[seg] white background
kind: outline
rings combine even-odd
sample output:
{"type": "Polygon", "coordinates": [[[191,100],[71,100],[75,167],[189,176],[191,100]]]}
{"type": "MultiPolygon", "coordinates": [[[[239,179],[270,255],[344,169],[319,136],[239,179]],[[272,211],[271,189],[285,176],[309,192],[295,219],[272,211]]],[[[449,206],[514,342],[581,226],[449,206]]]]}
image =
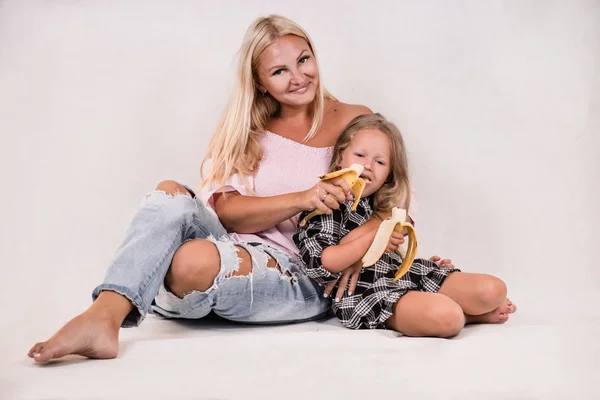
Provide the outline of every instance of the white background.
{"type": "Polygon", "coordinates": [[[556,318],[567,321],[598,320],[600,273],[597,262],[600,186],[600,1],[394,1],[380,2],[340,1],[10,1],[0,2],[0,164],[2,191],[0,212],[1,308],[0,330],[4,349],[17,361],[35,341],[45,339],[65,321],[90,305],[92,287],[98,284],[143,196],[161,180],[174,179],[195,187],[199,182],[199,166],[214,128],[232,88],[236,53],[248,25],[258,16],[276,12],[294,19],[308,31],[315,43],[324,84],[341,101],[365,105],[396,122],[406,139],[418,203],[417,227],[422,257],[438,254],[450,258],[465,271],[492,273],[506,280],[512,300],[518,304],[522,325],[556,318]]]}

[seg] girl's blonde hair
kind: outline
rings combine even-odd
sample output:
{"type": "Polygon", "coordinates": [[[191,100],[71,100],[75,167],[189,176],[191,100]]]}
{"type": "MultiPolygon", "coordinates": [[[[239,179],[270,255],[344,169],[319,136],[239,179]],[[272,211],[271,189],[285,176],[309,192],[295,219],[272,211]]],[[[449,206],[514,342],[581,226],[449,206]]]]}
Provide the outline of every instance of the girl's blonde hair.
{"type": "Polygon", "coordinates": [[[347,126],[338,138],[334,148],[334,152],[330,166],[330,171],[340,169],[340,164],[342,160],[342,155],[345,150],[350,144],[356,134],[362,130],[367,129],[376,129],[386,135],[390,140],[391,145],[390,158],[390,172],[388,177],[384,183],[374,194],[374,210],[377,212],[389,212],[394,206],[398,206],[408,210],[410,203],[410,187],[407,154],[402,136],[398,128],[379,113],[361,115],[353,119],[347,126]]]}
{"type": "MultiPolygon", "coordinates": [[[[257,70],[260,57],[264,50],[282,36],[294,35],[306,41],[316,61],[315,47],[308,35],[299,25],[287,18],[275,14],[256,19],[248,29],[239,52],[237,71],[237,81],[228,105],[210,141],[208,151],[201,165],[201,187],[213,183],[223,185],[230,176],[236,173],[240,175],[246,187],[250,190],[244,176],[254,174],[263,154],[258,142],[259,136],[266,131],[267,123],[280,111],[280,103],[269,94],[262,94],[257,87],[257,70]],[[204,164],[211,159],[211,168],[204,177],[204,164]]],[[[316,96],[312,104],[313,122],[310,130],[304,139],[305,142],[314,137],[321,125],[324,113],[325,99],[334,99],[324,88],[319,78],[316,96]]]]}

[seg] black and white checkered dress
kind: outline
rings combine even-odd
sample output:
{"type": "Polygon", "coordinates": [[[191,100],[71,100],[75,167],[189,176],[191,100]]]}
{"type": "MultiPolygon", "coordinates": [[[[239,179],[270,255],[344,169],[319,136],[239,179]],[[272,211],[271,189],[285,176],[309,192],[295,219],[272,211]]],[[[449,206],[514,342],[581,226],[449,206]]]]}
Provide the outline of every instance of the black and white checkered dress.
{"type": "MultiPolygon", "coordinates": [[[[356,290],[352,296],[344,295],[339,302],[332,302],[332,310],[345,327],[352,329],[370,329],[385,328],[385,321],[392,315],[394,306],[401,297],[410,290],[435,293],[439,290],[445,278],[452,272],[459,271],[458,269],[439,268],[436,264],[426,259],[415,259],[408,272],[396,282],[392,280],[402,261],[398,253],[385,253],[375,265],[361,271],[356,290]]],[[[351,212],[352,200],[340,205],[340,210],[334,210],[331,215],[319,215],[310,219],[306,228],[300,228],[294,239],[304,264],[307,276],[323,285],[339,278],[341,274],[328,272],[322,265],[321,256],[325,247],[337,245],[344,236],[369,220],[373,212],[371,198],[364,198],[359,202],[356,212],[351,212]]],[[[308,212],[304,212],[300,217],[302,219],[308,212]]]]}

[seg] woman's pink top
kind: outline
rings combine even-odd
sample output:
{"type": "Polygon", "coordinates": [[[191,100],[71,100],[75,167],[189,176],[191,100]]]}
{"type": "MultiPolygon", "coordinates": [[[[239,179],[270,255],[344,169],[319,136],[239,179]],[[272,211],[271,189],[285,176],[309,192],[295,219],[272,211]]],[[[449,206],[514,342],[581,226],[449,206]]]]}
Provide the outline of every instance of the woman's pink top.
{"type": "MultiPolygon", "coordinates": [[[[274,196],[307,190],[315,185],[319,180],[319,176],[327,173],[333,152],[333,147],[317,148],[304,145],[270,132],[266,131],[258,141],[263,151],[263,158],[255,175],[246,177],[247,184],[254,190],[256,196],[263,197],[274,196]]],[[[250,242],[261,242],[286,252],[291,255],[297,255],[298,251],[292,239],[297,230],[298,214],[269,229],[258,233],[250,234],[229,233],[230,238],[235,241],[250,242]]],[[[235,174],[227,180],[225,186],[217,187],[216,185],[206,186],[200,190],[199,196],[206,206],[214,209],[214,193],[236,191],[243,195],[251,196],[252,194],[244,185],[239,175],[235,174]]],[[[409,213],[413,219],[413,206],[409,213]]]]}

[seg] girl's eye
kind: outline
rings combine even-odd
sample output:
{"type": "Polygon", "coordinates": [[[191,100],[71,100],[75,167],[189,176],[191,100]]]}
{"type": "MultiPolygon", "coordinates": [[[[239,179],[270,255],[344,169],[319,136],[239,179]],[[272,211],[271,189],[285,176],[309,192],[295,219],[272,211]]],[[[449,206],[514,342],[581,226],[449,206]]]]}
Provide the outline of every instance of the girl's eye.
{"type": "Polygon", "coordinates": [[[383,166],[385,165],[385,162],[380,160],[378,160],[377,163],[383,166]]]}
{"type": "Polygon", "coordinates": [[[306,56],[302,57],[299,61],[299,63],[303,64],[304,63],[311,57],[309,56],[306,56]]]}
{"type": "Polygon", "coordinates": [[[365,156],[361,153],[355,153],[355,157],[356,156],[361,158],[365,156]]]}
{"type": "Polygon", "coordinates": [[[275,71],[274,71],[272,75],[274,76],[277,75],[281,75],[284,71],[284,69],[279,69],[275,71]]]}

